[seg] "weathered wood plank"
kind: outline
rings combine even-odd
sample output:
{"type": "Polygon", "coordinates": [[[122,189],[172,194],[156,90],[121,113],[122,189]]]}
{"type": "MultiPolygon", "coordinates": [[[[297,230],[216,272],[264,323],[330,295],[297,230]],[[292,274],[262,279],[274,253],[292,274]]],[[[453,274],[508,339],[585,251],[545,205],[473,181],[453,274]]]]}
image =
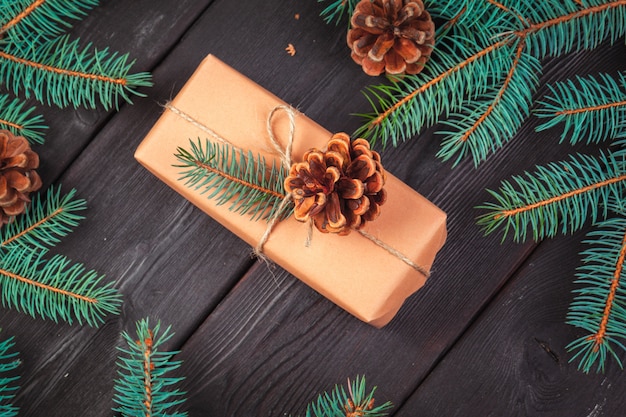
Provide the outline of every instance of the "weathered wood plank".
{"type": "Polygon", "coordinates": [[[621,415],[624,406],[623,395],[626,385],[623,372],[611,359],[604,374],[591,373],[587,375],[577,370],[577,362],[568,363],[572,356],[565,348],[569,342],[583,335],[582,331],[564,323],[573,294],[575,269],[581,264],[577,254],[587,245],[581,244],[585,233],[579,232],[572,236],[560,237],[542,243],[488,307],[397,413],[398,416],[462,416],[470,414],[501,416],[606,416],[621,415]]]}

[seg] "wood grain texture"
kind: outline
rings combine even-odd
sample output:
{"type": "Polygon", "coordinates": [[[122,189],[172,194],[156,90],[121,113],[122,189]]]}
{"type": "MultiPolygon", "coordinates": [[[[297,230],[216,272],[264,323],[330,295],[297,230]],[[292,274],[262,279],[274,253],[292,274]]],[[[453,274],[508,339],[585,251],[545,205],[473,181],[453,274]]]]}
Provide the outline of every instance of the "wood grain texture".
{"type": "MultiPolygon", "coordinates": [[[[396,148],[380,149],[388,170],[449,213],[449,236],[426,286],[410,298],[390,324],[380,331],[357,320],[284,271],[252,260],[249,247],[148,173],[133,158],[134,150],[162,112],[160,105],[175,95],[203,58],[210,52],[331,130],[353,132],[361,122],[349,114],[370,110],[360,90],[374,81],[350,60],[345,43],[345,28],[326,25],[318,15],[324,6],[316,2],[150,1],[109,0],[72,28],[73,36],[131,54],[137,58],[137,70],[152,70],[155,84],[131,106],[123,105],[119,112],[42,108],[50,127],[46,145],[41,147],[43,176],[88,200],[87,219],[54,250],[101,272],[125,295],[122,314],[96,329],[35,320],[12,311],[0,310],[1,335],[14,335],[23,363],[17,404],[23,416],[99,416],[111,414],[116,347],[122,345],[120,330],[134,331],[134,321],[147,316],[172,326],[177,335],[164,348],[182,349],[181,386],[190,400],[182,407],[192,416],[264,416],[302,413],[316,394],[357,375],[366,375],[369,383],[378,386],[378,400],[395,402],[397,416],[430,415],[609,415],[619,407],[622,374],[613,366],[605,377],[584,376],[565,363],[562,347],[575,331],[563,324],[580,235],[539,243],[500,242],[500,235],[485,237],[475,223],[476,207],[489,197],[484,188],[496,188],[502,179],[578,151],[598,153],[598,147],[558,145],[558,130],[535,134],[536,119],[529,119],[512,141],[476,169],[468,159],[455,168],[435,158],[440,144],[435,127],[396,148]],[[297,48],[293,58],[284,50],[290,42],[297,48]]],[[[579,75],[626,70],[623,43],[552,60],[544,67],[542,83],[579,75]]],[[[543,85],[536,97],[548,91],[543,85]]]]}
{"type": "Polygon", "coordinates": [[[577,362],[569,363],[572,356],[565,348],[568,343],[583,335],[582,331],[564,323],[572,295],[575,270],[580,263],[577,255],[586,245],[581,243],[585,233],[580,232],[570,236],[557,238],[543,242],[464,335],[398,412],[397,416],[458,416],[473,415],[478,411],[485,416],[563,416],[567,415],[590,416],[609,416],[620,415],[624,406],[623,397],[618,394],[626,389],[623,372],[614,361],[609,361],[606,373],[586,375],[577,370],[577,362]]]}

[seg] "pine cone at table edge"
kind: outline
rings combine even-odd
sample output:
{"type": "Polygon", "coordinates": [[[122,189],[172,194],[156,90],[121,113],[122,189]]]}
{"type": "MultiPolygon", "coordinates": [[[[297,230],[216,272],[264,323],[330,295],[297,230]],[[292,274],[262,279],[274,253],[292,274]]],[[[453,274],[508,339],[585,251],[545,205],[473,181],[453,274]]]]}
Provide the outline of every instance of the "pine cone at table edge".
{"type": "Polygon", "coordinates": [[[362,66],[364,72],[375,77],[385,72],[390,75],[415,74],[420,73],[430,57],[434,44],[435,26],[430,14],[426,11],[422,0],[361,0],[355,7],[351,20],[352,26],[347,35],[347,42],[352,51],[351,56],[355,62],[362,66]]]}
{"type": "Polygon", "coordinates": [[[15,135],[7,130],[0,130],[0,226],[7,224],[16,216],[24,212],[27,204],[30,200],[29,194],[39,189],[42,185],[41,179],[35,170],[39,165],[39,155],[32,150],[29,143],[24,137],[15,135]]]}
{"type": "Polygon", "coordinates": [[[359,138],[351,142],[349,136],[343,132],[332,135],[325,152],[317,149],[312,149],[306,152],[302,161],[293,164],[284,184],[286,192],[290,193],[295,204],[294,215],[296,220],[304,222],[312,219],[317,229],[324,233],[335,233],[346,236],[353,229],[359,230],[369,221],[376,219],[380,213],[380,207],[386,200],[386,193],[383,187],[385,182],[385,173],[378,153],[370,149],[369,143],[364,139],[359,138]]]}

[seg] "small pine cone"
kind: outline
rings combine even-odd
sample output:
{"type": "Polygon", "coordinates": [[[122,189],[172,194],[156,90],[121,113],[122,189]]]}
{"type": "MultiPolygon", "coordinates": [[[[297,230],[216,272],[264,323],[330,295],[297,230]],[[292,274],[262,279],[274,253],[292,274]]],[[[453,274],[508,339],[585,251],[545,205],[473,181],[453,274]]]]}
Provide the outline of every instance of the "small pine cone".
{"type": "Polygon", "coordinates": [[[16,136],[6,130],[0,130],[0,226],[9,223],[13,217],[24,212],[26,207],[26,203],[30,202],[29,194],[39,189],[43,182],[35,170],[39,165],[39,157],[31,148],[27,140],[21,136],[16,136]]]}
{"type": "Polygon", "coordinates": [[[430,15],[425,9],[422,0],[361,0],[356,6],[351,19],[352,26],[347,35],[347,42],[352,51],[351,55],[354,61],[362,66],[364,72],[369,75],[376,76],[384,72],[391,75],[410,74],[416,74],[422,71],[425,63],[430,57],[433,48],[435,32],[435,25],[430,15]]]}
{"type": "Polygon", "coordinates": [[[325,152],[315,149],[310,150],[303,156],[303,162],[294,163],[285,182],[285,188],[295,201],[294,217],[299,221],[305,222],[312,218],[317,229],[325,233],[349,234],[352,229],[360,229],[369,221],[376,219],[380,213],[380,207],[386,200],[386,193],[383,187],[385,180],[385,173],[378,153],[370,149],[369,142],[360,138],[351,142],[349,136],[344,133],[337,133],[331,138],[325,152]]]}

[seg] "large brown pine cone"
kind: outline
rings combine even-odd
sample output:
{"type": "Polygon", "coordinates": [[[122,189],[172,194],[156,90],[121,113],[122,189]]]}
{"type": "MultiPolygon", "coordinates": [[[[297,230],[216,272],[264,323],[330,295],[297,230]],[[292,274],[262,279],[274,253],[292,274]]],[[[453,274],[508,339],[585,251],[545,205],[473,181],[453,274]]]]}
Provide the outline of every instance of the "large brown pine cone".
{"type": "Polygon", "coordinates": [[[27,140],[21,136],[16,136],[6,130],[0,130],[0,226],[9,223],[13,217],[24,212],[26,203],[30,202],[29,194],[41,188],[42,182],[35,169],[39,167],[39,157],[31,148],[27,140]]]}
{"type": "Polygon", "coordinates": [[[356,6],[351,19],[352,27],[347,34],[347,42],[352,50],[352,57],[354,61],[361,65],[366,74],[376,76],[384,72],[391,75],[410,74],[416,74],[422,71],[425,63],[430,57],[433,48],[435,32],[435,26],[430,15],[425,9],[422,0],[361,0],[356,6]]]}
{"type": "Polygon", "coordinates": [[[292,197],[295,203],[294,216],[297,220],[305,222],[312,218],[316,227],[320,232],[346,235],[353,229],[361,229],[367,221],[372,221],[380,215],[380,206],[386,201],[386,193],[383,187],[385,180],[385,173],[378,153],[370,149],[369,143],[363,139],[357,139],[351,142],[349,136],[344,133],[337,133],[331,138],[325,152],[315,149],[310,150],[303,156],[303,162],[294,163],[285,182],[285,189],[292,197]]]}

